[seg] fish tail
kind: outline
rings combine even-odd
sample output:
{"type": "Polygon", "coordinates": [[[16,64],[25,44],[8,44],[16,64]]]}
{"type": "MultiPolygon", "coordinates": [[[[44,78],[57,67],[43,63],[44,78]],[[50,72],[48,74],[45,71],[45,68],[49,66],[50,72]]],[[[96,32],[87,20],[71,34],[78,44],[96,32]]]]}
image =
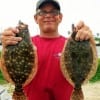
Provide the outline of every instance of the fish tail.
{"type": "Polygon", "coordinates": [[[25,92],[18,92],[14,91],[13,93],[12,100],[27,100],[27,98],[24,93],[25,92]]]}
{"type": "Polygon", "coordinates": [[[77,88],[79,89],[76,88],[75,87],[71,96],[71,100],[84,100],[84,96],[83,93],[82,88],[77,88]]]}

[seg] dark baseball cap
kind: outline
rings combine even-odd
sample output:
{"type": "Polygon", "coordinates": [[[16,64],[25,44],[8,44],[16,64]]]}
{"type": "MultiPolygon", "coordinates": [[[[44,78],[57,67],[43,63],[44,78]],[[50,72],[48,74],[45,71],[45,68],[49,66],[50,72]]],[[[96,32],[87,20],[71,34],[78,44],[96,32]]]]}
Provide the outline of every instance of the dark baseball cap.
{"type": "Polygon", "coordinates": [[[53,5],[56,9],[60,11],[60,5],[58,1],[54,0],[39,0],[37,3],[36,7],[36,11],[45,5],[49,3],[53,5]]]}

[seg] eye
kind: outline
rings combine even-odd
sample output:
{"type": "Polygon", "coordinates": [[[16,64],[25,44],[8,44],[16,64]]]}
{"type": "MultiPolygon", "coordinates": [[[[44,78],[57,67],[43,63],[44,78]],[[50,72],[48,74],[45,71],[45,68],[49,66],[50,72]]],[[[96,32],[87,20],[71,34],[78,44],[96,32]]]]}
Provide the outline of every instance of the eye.
{"type": "Polygon", "coordinates": [[[55,10],[50,11],[38,10],[36,14],[37,15],[42,16],[46,16],[44,15],[49,14],[53,16],[56,16],[61,13],[59,12],[61,11],[55,10]]]}
{"type": "Polygon", "coordinates": [[[53,10],[52,12],[51,10],[51,14],[56,16],[57,15],[61,13],[57,10],[53,10]]]}
{"type": "Polygon", "coordinates": [[[45,11],[41,11],[37,14],[41,16],[42,16],[46,14],[46,12],[45,11]]]}

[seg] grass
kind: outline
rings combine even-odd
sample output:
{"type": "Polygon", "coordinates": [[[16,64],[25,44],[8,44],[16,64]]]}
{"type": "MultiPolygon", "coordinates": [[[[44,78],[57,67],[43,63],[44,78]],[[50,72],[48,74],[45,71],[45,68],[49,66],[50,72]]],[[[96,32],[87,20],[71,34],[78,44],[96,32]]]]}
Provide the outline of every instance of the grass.
{"type": "Polygon", "coordinates": [[[0,84],[5,84],[6,82],[6,81],[3,76],[0,70],[0,84]]]}
{"type": "Polygon", "coordinates": [[[93,82],[100,81],[100,59],[98,59],[98,67],[97,71],[95,75],[90,81],[91,82],[93,82]]]}
{"type": "MultiPolygon", "coordinates": [[[[6,82],[6,81],[3,76],[0,70],[0,84],[5,84],[6,82]]],[[[0,60],[1,58],[1,50],[0,52],[0,60]]]]}

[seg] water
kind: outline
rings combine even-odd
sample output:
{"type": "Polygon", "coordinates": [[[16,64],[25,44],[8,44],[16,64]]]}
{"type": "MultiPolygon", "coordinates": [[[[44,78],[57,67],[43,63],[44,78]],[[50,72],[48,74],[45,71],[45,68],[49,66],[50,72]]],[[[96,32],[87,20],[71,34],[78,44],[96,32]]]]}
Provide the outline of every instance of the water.
{"type": "Polygon", "coordinates": [[[98,57],[99,59],[100,57],[100,46],[96,46],[98,57]]]}

